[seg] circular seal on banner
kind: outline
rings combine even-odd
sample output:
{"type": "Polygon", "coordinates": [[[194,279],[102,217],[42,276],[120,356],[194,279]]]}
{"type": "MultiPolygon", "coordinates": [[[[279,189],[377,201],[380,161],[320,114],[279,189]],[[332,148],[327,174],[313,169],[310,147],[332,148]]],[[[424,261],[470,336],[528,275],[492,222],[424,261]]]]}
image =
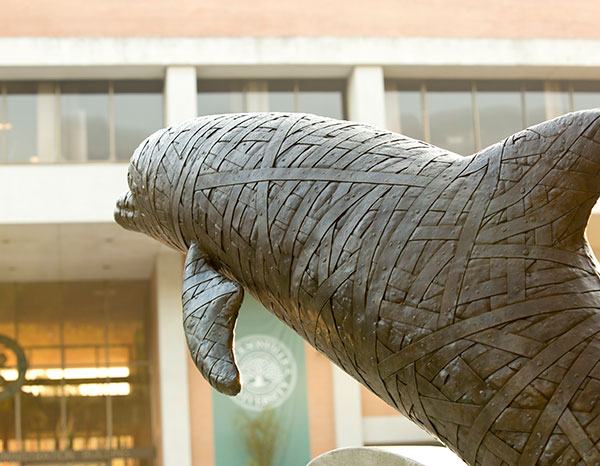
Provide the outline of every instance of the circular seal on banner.
{"type": "Polygon", "coordinates": [[[0,374],[0,400],[12,397],[20,388],[25,382],[25,377],[27,369],[27,361],[23,350],[16,341],[4,335],[0,335],[0,369],[4,368],[7,360],[8,359],[5,353],[6,349],[10,351],[16,356],[17,370],[17,375],[16,380],[9,382],[0,374]]]}
{"type": "Polygon", "coordinates": [[[240,369],[242,386],[241,392],[231,399],[237,404],[247,410],[258,411],[267,408],[276,408],[282,405],[290,396],[295,387],[297,376],[297,368],[295,360],[289,348],[276,338],[266,335],[256,334],[241,338],[236,343],[235,349],[237,362],[240,369]]]}

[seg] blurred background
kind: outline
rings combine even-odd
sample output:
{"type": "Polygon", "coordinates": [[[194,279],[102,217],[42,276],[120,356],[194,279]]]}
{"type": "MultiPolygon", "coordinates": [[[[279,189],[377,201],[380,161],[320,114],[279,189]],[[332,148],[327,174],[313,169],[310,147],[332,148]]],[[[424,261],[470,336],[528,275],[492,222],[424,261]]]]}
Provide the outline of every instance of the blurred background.
{"type": "MultiPolygon", "coordinates": [[[[182,257],[147,238],[118,228],[111,218],[115,202],[126,190],[127,161],[137,144],[155,130],[199,115],[252,111],[298,111],[358,121],[389,129],[468,155],[523,128],[573,110],[600,107],[600,3],[587,0],[497,0],[493,2],[465,0],[277,1],[102,0],[94,2],[67,0],[0,0],[0,465],[300,466],[325,451],[344,446],[391,446],[430,464],[461,464],[446,450],[427,450],[427,460],[414,446],[435,445],[437,441],[348,378],[250,299],[244,303],[236,335],[245,391],[233,401],[212,391],[190,362],[184,342],[180,308],[182,257]]],[[[593,248],[600,246],[600,216],[592,215],[587,234],[593,248]]]]}

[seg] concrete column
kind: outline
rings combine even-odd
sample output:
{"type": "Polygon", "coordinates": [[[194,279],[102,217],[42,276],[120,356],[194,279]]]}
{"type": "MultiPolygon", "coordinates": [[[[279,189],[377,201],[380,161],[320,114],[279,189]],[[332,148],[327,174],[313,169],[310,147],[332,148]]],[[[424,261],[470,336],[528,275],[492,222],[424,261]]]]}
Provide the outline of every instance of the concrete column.
{"type": "Polygon", "coordinates": [[[196,68],[192,66],[173,66],[166,68],[164,91],[164,103],[165,107],[164,118],[164,122],[166,126],[171,126],[192,118],[197,117],[197,79],[196,68]]]}
{"type": "MultiPolygon", "coordinates": [[[[382,128],[385,128],[385,96],[383,71],[382,67],[360,66],[353,69],[348,81],[347,93],[348,103],[348,119],[382,128]]],[[[336,443],[337,448],[363,445],[363,429],[360,384],[332,363],[333,377],[333,390],[336,443]]]]}
{"type": "Polygon", "coordinates": [[[55,84],[41,83],[38,85],[37,104],[37,153],[38,161],[44,163],[52,163],[58,161],[57,146],[57,119],[58,119],[56,106],[57,98],[55,94],[55,84]]]}
{"type": "Polygon", "coordinates": [[[570,111],[567,100],[566,91],[563,91],[559,82],[551,81],[546,81],[544,84],[544,97],[546,109],[546,119],[552,119],[570,111]]]}
{"type": "Polygon", "coordinates": [[[375,66],[358,66],[353,69],[349,77],[347,89],[348,119],[354,121],[371,125],[381,128],[385,128],[386,124],[385,119],[385,93],[383,68],[375,66]]]}
{"type": "Polygon", "coordinates": [[[333,378],[333,395],[336,448],[363,446],[363,433],[362,410],[361,396],[360,392],[361,388],[359,383],[343,371],[337,365],[332,364],[333,378]]]}
{"type": "MultiPolygon", "coordinates": [[[[188,378],[188,354],[182,321],[182,307],[181,296],[182,288],[183,256],[165,248],[156,257],[154,276],[154,295],[157,374],[158,378],[157,397],[158,412],[156,421],[157,427],[157,446],[159,466],[192,466],[192,458],[189,383],[188,378]]],[[[172,126],[197,116],[197,76],[195,66],[173,66],[166,68],[164,90],[164,125],[172,126]]]]}
{"type": "Polygon", "coordinates": [[[157,254],[153,279],[153,299],[155,334],[155,355],[157,366],[157,400],[158,410],[156,422],[158,459],[161,466],[192,466],[190,431],[190,416],[187,349],[182,324],[181,300],[183,257],[179,254],[165,249],[157,254]]]}
{"type": "Polygon", "coordinates": [[[268,86],[267,81],[250,81],[244,89],[245,107],[244,111],[251,112],[260,112],[269,111],[268,86]]]}

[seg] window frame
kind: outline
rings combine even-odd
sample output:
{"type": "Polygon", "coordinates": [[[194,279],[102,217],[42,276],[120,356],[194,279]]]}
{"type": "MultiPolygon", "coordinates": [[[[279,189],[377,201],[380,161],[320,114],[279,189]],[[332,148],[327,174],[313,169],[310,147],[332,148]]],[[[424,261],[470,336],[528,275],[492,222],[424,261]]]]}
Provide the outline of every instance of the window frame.
{"type": "MultiPolygon", "coordinates": [[[[305,91],[312,92],[326,92],[328,91],[339,92],[341,96],[341,119],[346,119],[348,114],[347,91],[347,79],[337,78],[326,78],[322,79],[310,78],[298,78],[242,79],[197,79],[197,96],[202,93],[219,92],[237,92],[241,93],[242,99],[242,112],[255,111],[252,109],[248,110],[246,97],[249,92],[261,94],[267,99],[272,85],[275,93],[286,89],[293,94],[294,106],[293,112],[299,112],[300,94],[305,91]]],[[[205,115],[201,113],[198,107],[198,115],[205,115]]],[[[270,110],[259,110],[261,111],[272,111],[270,110]]]]}
{"type": "MultiPolygon", "coordinates": [[[[527,113],[526,92],[535,88],[539,89],[547,100],[552,93],[562,92],[566,93],[568,107],[565,112],[574,112],[574,96],[577,91],[577,86],[596,88],[600,94],[600,82],[585,80],[550,80],[474,79],[415,79],[385,78],[386,106],[394,102],[393,92],[402,90],[402,85],[408,86],[417,84],[419,88],[421,107],[421,114],[423,129],[423,138],[425,142],[431,143],[430,117],[427,106],[427,96],[428,88],[431,84],[443,82],[452,85],[470,85],[471,89],[473,112],[473,124],[475,143],[475,152],[482,150],[481,124],[480,111],[478,100],[479,87],[484,87],[486,92],[494,89],[489,84],[496,83],[501,83],[514,87],[518,87],[521,97],[521,113],[522,127],[526,128],[538,123],[528,124],[527,119],[527,113]]],[[[545,119],[555,118],[559,114],[552,114],[550,110],[546,104],[545,111],[545,119]]],[[[386,107],[386,124],[388,128],[393,125],[390,120],[391,110],[386,107]]],[[[501,86],[497,90],[502,91],[501,86]]]]}
{"type": "Polygon", "coordinates": [[[161,98],[162,102],[160,106],[161,120],[164,121],[164,79],[129,79],[113,80],[91,79],[89,80],[71,80],[49,81],[34,80],[30,81],[0,81],[0,165],[64,164],[109,163],[125,163],[129,161],[117,158],[116,135],[117,131],[115,113],[115,95],[119,94],[118,89],[115,93],[115,88],[122,84],[128,84],[138,82],[151,87],[155,86],[161,90],[156,92],[161,98]],[[8,160],[7,130],[2,127],[8,123],[7,107],[8,88],[12,83],[31,83],[38,86],[38,91],[35,95],[39,95],[39,85],[52,86],[54,121],[47,127],[53,126],[54,140],[54,157],[52,161],[44,161],[34,160],[14,162],[8,160]],[[107,84],[107,90],[106,94],[108,101],[108,153],[106,159],[91,160],[87,158],[80,160],[70,160],[65,157],[63,151],[63,125],[61,109],[62,86],[76,83],[95,84],[107,84]]]}

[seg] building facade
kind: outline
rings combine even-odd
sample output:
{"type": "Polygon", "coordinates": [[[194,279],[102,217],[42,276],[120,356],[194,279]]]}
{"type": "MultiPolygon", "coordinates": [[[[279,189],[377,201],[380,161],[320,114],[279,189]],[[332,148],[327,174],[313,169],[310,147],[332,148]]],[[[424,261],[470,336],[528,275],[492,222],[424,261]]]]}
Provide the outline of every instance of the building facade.
{"type": "MultiPolygon", "coordinates": [[[[486,4],[435,1],[317,2],[216,2],[118,2],[111,0],[85,5],[69,0],[22,2],[7,0],[2,6],[0,32],[0,464],[162,465],[169,466],[246,464],[251,457],[273,458],[272,465],[300,465],[323,452],[341,446],[431,444],[436,441],[365,390],[285,328],[249,298],[243,305],[236,340],[244,380],[251,389],[234,402],[212,391],[189,359],[182,330],[181,291],[182,256],[147,238],[121,229],[111,219],[115,202],[126,190],[127,161],[137,144],[155,130],[200,115],[233,112],[277,111],[306,112],[385,127],[467,156],[523,128],[572,110],[600,107],[600,5],[581,0],[570,3],[504,0],[486,4]],[[247,435],[262,431],[262,440],[247,435]],[[268,452],[273,443],[284,447],[268,452]]],[[[600,246],[600,223],[594,214],[587,231],[592,246],[600,246]]]]}

